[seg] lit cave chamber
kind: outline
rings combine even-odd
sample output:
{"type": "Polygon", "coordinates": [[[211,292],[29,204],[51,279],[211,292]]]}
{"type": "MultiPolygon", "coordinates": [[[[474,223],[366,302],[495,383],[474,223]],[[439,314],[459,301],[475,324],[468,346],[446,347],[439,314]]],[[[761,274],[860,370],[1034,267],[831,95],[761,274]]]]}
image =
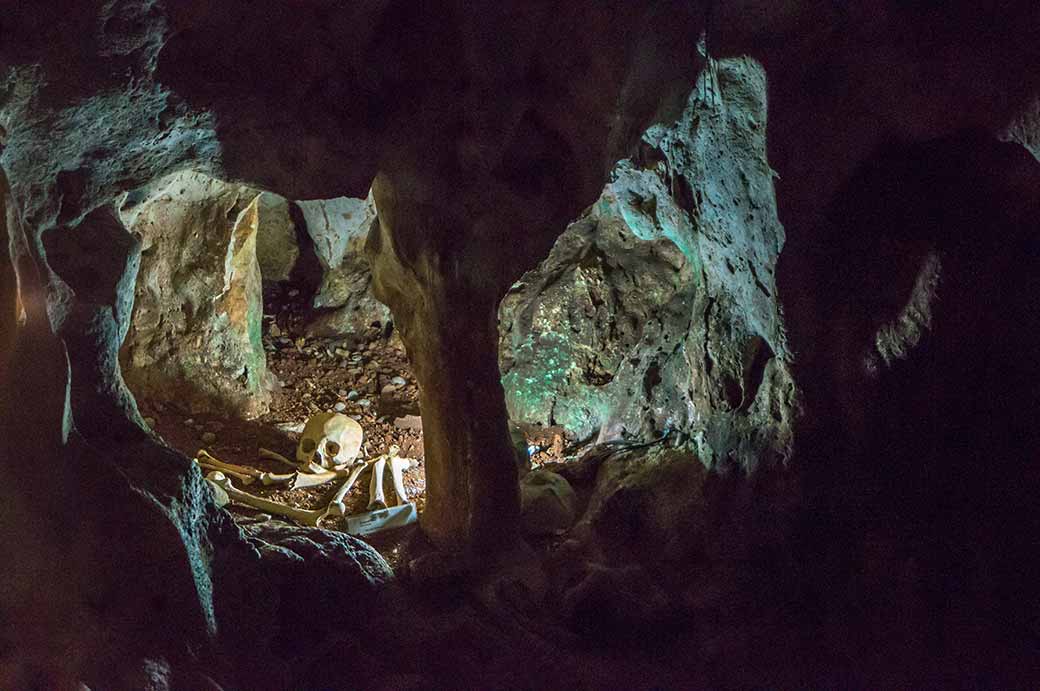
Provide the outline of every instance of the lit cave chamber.
{"type": "Polygon", "coordinates": [[[784,2],[559,2],[140,0],[4,2],[0,18],[0,457],[0,690],[72,690],[1034,687],[1040,679],[1040,587],[1035,576],[1040,479],[1040,9],[1033,3],[784,2]]]}

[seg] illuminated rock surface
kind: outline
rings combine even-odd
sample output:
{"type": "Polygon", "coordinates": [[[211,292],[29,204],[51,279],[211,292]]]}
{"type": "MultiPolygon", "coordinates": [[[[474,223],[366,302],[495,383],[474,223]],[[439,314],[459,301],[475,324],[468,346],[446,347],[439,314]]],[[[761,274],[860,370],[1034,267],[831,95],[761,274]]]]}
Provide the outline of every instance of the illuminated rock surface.
{"type": "Polygon", "coordinates": [[[322,275],[312,306],[319,311],[309,329],[315,336],[345,336],[352,340],[360,340],[385,330],[391,320],[388,308],[376,300],[371,291],[371,271],[368,260],[364,253],[364,245],[375,216],[375,209],[371,199],[338,198],[338,199],[297,202],[320,264],[322,275]]]}
{"type": "Polygon", "coordinates": [[[197,173],[177,174],[158,183],[154,195],[122,211],[127,228],[142,239],[142,260],[135,296],[133,324],[124,347],[126,378],[137,394],[176,404],[192,413],[215,410],[231,410],[251,417],[263,412],[268,397],[266,359],[260,339],[262,308],[261,274],[256,254],[259,209],[258,192],[238,185],[230,185],[197,173]]]}

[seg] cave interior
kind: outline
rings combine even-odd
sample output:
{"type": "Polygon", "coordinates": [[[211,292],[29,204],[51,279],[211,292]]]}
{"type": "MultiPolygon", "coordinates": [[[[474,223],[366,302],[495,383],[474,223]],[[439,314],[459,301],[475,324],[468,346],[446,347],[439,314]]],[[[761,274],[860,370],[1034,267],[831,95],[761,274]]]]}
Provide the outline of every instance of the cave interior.
{"type": "Polygon", "coordinates": [[[564,3],[208,0],[0,1],[0,550],[0,689],[33,690],[556,688],[1029,688],[1040,682],[1040,586],[1036,574],[1040,459],[1040,4],[1019,0],[988,9],[973,3],[568,0],[564,3]]]}

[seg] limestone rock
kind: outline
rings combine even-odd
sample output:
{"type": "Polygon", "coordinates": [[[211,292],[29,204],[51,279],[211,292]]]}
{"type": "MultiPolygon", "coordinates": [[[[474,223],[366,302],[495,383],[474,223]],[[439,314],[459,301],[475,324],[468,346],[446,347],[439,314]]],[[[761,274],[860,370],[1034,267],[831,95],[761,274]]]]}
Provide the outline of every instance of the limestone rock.
{"type": "Polygon", "coordinates": [[[253,191],[189,171],[166,177],[149,197],[121,211],[127,227],[142,238],[142,255],[132,322],[122,353],[126,380],[134,392],[149,399],[172,403],[192,411],[236,411],[251,417],[264,412],[268,403],[266,358],[261,341],[262,296],[260,271],[256,256],[259,204],[253,191]]]}
{"type": "Polygon", "coordinates": [[[518,282],[500,305],[501,369],[511,418],[523,423],[562,426],[579,438],[655,437],[662,430],[678,430],[694,438],[700,456],[710,465],[733,460],[748,466],[789,454],[791,421],[797,405],[787,368],[786,335],[777,304],[774,271],[786,235],[778,220],[764,132],[766,115],[764,71],[754,60],[720,60],[710,72],[716,95],[705,100],[705,74],[689,97],[676,124],[648,129],[638,155],[619,163],[598,202],[563,233],[544,262],[518,282]]]}
{"type": "Polygon", "coordinates": [[[371,292],[371,269],[363,250],[370,228],[376,217],[375,205],[371,198],[361,199],[343,197],[329,200],[301,201],[297,202],[323,272],[319,289],[312,304],[319,314],[309,326],[308,332],[317,336],[346,336],[360,339],[376,330],[381,330],[391,319],[389,309],[375,299],[371,292]]]}
{"type": "Polygon", "coordinates": [[[289,202],[281,196],[268,192],[262,192],[259,197],[259,220],[256,243],[256,252],[261,274],[264,281],[278,282],[287,281],[300,256],[295,227],[290,214],[289,202]]]}
{"type": "Polygon", "coordinates": [[[589,527],[603,550],[619,561],[681,561],[698,552],[705,534],[705,515],[710,509],[705,487],[708,472],[699,459],[687,452],[654,448],[627,455],[616,454],[603,461],[598,470],[594,489],[581,524],[589,527]]]}
{"type": "MultiPolygon", "coordinates": [[[[588,216],[571,225],[557,242],[548,259],[537,269],[527,274],[503,300],[500,313],[503,384],[512,419],[530,424],[561,425],[580,439],[589,438],[615,418],[638,434],[641,415],[649,411],[655,393],[683,391],[678,385],[656,389],[665,357],[658,352],[658,344],[676,346],[688,328],[696,281],[693,264],[667,237],[640,238],[618,213],[616,197],[608,191],[588,216]]],[[[681,413],[687,406],[678,404],[669,409],[681,413]]]]}
{"type": "Polygon", "coordinates": [[[529,535],[549,535],[569,529],[575,520],[576,506],[576,496],[568,481],[558,474],[545,470],[533,470],[525,475],[520,481],[521,495],[521,521],[524,532],[529,535]]]}
{"type": "Polygon", "coordinates": [[[355,595],[366,590],[371,590],[389,581],[393,576],[393,571],[378,552],[366,543],[345,533],[310,529],[293,526],[276,521],[267,521],[243,525],[243,531],[251,544],[259,550],[263,558],[273,564],[280,564],[289,569],[296,568],[309,571],[325,570],[337,573],[344,588],[355,595]]]}

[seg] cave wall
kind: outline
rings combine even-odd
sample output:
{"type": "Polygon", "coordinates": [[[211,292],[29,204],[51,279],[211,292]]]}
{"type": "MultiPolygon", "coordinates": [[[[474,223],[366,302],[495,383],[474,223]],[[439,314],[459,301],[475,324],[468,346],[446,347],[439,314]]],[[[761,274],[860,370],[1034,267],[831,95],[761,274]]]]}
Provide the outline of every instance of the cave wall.
{"type": "Polygon", "coordinates": [[[376,217],[375,205],[370,196],[366,199],[342,198],[327,200],[308,200],[295,202],[302,212],[302,220],[313,245],[321,271],[318,287],[311,304],[316,311],[307,327],[307,332],[315,336],[340,337],[357,342],[385,332],[392,321],[389,309],[375,299],[371,289],[372,276],[368,258],[364,252],[365,243],[376,217]]]}
{"type": "MultiPolygon", "coordinates": [[[[996,140],[1033,141],[1020,124],[1038,92],[1038,6],[1025,0],[985,9],[973,3],[715,3],[703,57],[690,49],[706,17],[700,6],[581,2],[516,16],[508,4],[473,8],[457,3],[323,2],[256,13],[249,2],[124,2],[7,4],[2,22],[0,122],[9,137],[0,162],[12,179],[7,208],[27,231],[11,256],[19,267],[30,256],[41,280],[24,282],[4,309],[3,466],[15,467],[30,444],[48,458],[66,458],[58,482],[6,488],[13,525],[41,525],[31,547],[11,533],[4,577],[22,597],[5,602],[5,621],[28,622],[44,641],[59,627],[57,614],[31,620],[23,603],[44,605],[31,585],[53,575],[68,542],[51,518],[69,498],[89,497],[81,543],[102,547],[116,524],[125,551],[99,573],[72,571],[73,586],[104,589],[110,604],[140,554],[167,555],[155,568],[203,624],[185,638],[207,639],[207,531],[220,521],[185,460],[147,440],[120,455],[101,434],[89,452],[72,430],[90,410],[64,404],[65,392],[101,372],[130,439],[134,412],[118,400],[117,369],[94,355],[113,350],[65,319],[77,304],[97,313],[97,295],[74,296],[81,269],[51,267],[48,256],[76,257],[75,232],[115,233],[91,213],[171,172],[190,167],[226,179],[245,179],[292,198],[361,197],[377,178],[376,201],[390,212],[372,244],[377,290],[410,335],[410,354],[428,353],[424,386],[445,391],[422,402],[441,438],[442,499],[458,497],[461,505],[432,523],[445,538],[474,538],[467,516],[494,517],[496,501],[478,503],[471,486],[508,505],[509,474],[477,459],[509,456],[493,321],[499,295],[551,249],[558,233],[600,194],[608,171],[631,150],[670,94],[687,91],[705,56],[752,55],[769,78],[768,153],[785,240],[776,268],[775,293],[781,322],[745,267],[711,239],[740,237],[720,222],[704,233],[703,256],[715,255],[719,326],[764,341],[796,382],[803,407],[789,468],[806,484],[803,510],[786,535],[790,600],[840,665],[870,649],[939,680],[944,662],[979,663],[999,675],[1002,661],[1025,659],[1035,634],[1035,587],[1023,573],[1032,553],[1035,487],[1036,351],[1034,158],[996,140]],[[73,468],[105,464],[116,466],[102,486],[81,482],[73,468]],[[846,621],[875,621],[867,635],[843,638],[846,621]],[[447,426],[487,403],[490,421],[467,416],[459,433],[447,426]],[[908,612],[920,628],[890,626],[908,612]],[[143,534],[168,536],[157,548],[144,543],[143,534]],[[470,372],[479,386],[451,388],[470,372]],[[92,343],[86,352],[65,349],[64,342],[92,343]]],[[[731,429],[744,400],[743,359],[713,349],[710,325],[702,348],[720,364],[719,388],[706,387],[731,429]]],[[[42,655],[36,667],[88,680],[111,657],[42,655]]],[[[97,624],[109,637],[82,636],[118,648],[119,615],[97,624]]],[[[241,548],[241,537],[213,541],[217,556],[241,548]]],[[[154,632],[154,617],[128,629],[154,632]]],[[[479,535],[486,547],[509,533],[479,535]]]]}
{"type": "Polygon", "coordinates": [[[766,160],[767,78],[760,65],[747,58],[715,61],[699,77],[674,125],[652,127],[644,136],[636,157],[619,162],[603,195],[582,218],[563,233],[545,262],[524,276],[505,298],[500,311],[503,379],[512,418],[530,424],[561,425],[576,437],[604,440],[628,437],[650,439],[667,430],[694,438],[698,454],[708,466],[730,461],[747,468],[789,457],[799,401],[787,367],[791,358],[776,296],[775,267],[784,243],[784,231],[776,215],[772,170],[766,160]]]}
{"type": "Polygon", "coordinates": [[[261,269],[256,250],[262,222],[259,190],[226,183],[198,173],[176,173],[157,182],[152,195],[122,205],[121,221],[141,242],[141,266],[134,289],[132,324],[123,345],[123,371],[134,393],[151,401],[174,405],[190,414],[221,412],[253,417],[267,411],[270,384],[260,332],[263,310],[261,269]]]}

